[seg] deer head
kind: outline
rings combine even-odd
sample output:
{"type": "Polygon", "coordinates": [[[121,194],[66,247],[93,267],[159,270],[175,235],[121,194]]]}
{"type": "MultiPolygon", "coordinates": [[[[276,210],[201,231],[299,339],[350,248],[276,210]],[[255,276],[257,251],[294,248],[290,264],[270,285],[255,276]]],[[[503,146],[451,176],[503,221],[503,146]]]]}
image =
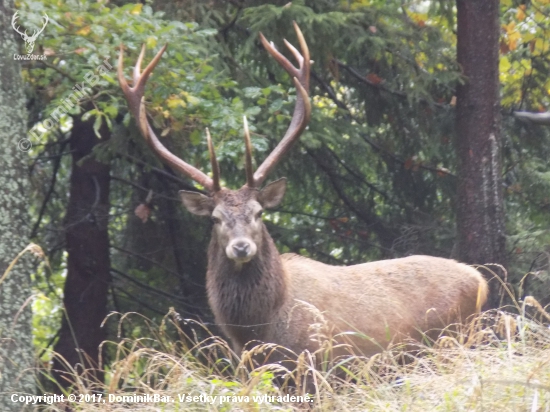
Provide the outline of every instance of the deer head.
{"type": "Polygon", "coordinates": [[[33,51],[37,37],[43,32],[49,20],[48,16],[45,12],[42,18],[44,22],[42,27],[40,30],[36,30],[31,36],[27,35],[26,30],[22,33],[19,29],[19,26],[16,27],[17,20],[19,16],[17,10],[12,19],[12,26],[17,33],[21,35],[22,39],[25,41],[25,47],[27,54],[31,54],[33,51]]]}
{"type": "Polygon", "coordinates": [[[137,119],[141,133],[155,153],[169,165],[200,184],[207,190],[207,195],[196,192],[181,191],[180,196],[185,207],[192,213],[203,216],[210,216],[214,224],[214,237],[228,258],[240,264],[247,262],[254,258],[261,245],[264,233],[264,228],[261,218],[262,210],[275,207],[281,202],[285,192],[286,179],[280,179],[260,189],[267,176],[287,153],[300,136],[309,121],[311,110],[308,94],[309,84],[310,60],[307,44],[298,26],[294,23],[302,53],[285,40],[285,44],[298,62],[297,68],[260,34],[261,41],[266,49],[293,78],[297,93],[296,105],[289,128],[280,142],[255,172],[252,165],[252,148],[246,118],[244,120],[245,160],[246,184],[238,190],[223,189],[220,184],[220,171],[209,131],[206,129],[207,142],[211,162],[212,178],[174,155],[163,146],[148,122],[143,101],[145,83],[167,47],[161,49],[142,73],[141,66],[145,51],[143,47],[134,69],[133,78],[133,86],[129,86],[123,74],[123,51],[121,46],[118,67],[118,79],[133,115],[137,119]]]}

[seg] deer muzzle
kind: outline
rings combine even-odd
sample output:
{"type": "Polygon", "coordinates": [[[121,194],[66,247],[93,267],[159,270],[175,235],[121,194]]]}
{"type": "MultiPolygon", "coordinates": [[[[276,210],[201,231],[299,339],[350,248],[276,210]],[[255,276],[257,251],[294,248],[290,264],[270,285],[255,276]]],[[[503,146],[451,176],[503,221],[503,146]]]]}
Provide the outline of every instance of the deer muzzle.
{"type": "Polygon", "coordinates": [[[226,248],[226,254],[228,258],[241,263],[245,263],[251,260],[255,256],[257,251],[257,247],[255,243],[251,239],[245,238],[238,238],[231,241],[226,248]]]}

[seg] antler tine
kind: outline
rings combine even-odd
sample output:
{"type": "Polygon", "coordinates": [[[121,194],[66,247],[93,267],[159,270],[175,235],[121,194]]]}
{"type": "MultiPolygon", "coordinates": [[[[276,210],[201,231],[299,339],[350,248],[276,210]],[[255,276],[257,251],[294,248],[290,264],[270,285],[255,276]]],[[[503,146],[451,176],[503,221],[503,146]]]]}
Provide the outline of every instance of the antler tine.
{"type": "Polygon", "coordinates": [[[209,152],[210,162],[211,160],[212,178],[213,184],[212,188],[215,192],[221,190],[220,179],[220,171],[215,152],[210,133],[208,128],[206,128],[207,143],[209,152]]]}
{"type": "Polygon", "coordinates": [[[275,59],[290,75],[294,77],[298,75],[298,71],[289,60],[285,57],[278,51],[273,43],[268,41],[260,31],[260,39],[264,47],[275,59]]]}
{"type": "Polygon", "coordinates": [[[252,148],[247,119],[246,116],[243,116],[244,133],[245,145],[245,164],[246,180],[246,184],[250,187],[254,187],[255,184],[254,179],[254,173],[252,163],[252,148]]]}
{"type": "Polygon", "coordinates": [[[304,56],[289,42],[285,39],[283,39],[283,41],[285,45],[291,52],[294,56],[295,58],[298,62],[300,66],[303,64],[304,56]]]}
{"type": "Polygon", "coordinates": [[[253,187],[260,186],[271,171],[290,149],[297,140],[306,127],[311,115],[311,106],[308,93],[309,88],[310,58],[308,47],[303,35],[295,21],[294,26],[300,44],[301,54],[298,50],[285,40],[285,43],[298,62],[299,66],[298,69],[272,45],[266,39],[260,32],[260,37],[263,44],[266,49],[289,74],[293,77],[297,92],[296,104],[293,116],[288,129],[284,136],[275,148],[258,168],[254,174],[253,179],[253,187]]]}
{"type": "Polygon", "coordinates": [[[219,190],[219,178],[217,186],[211,178],[193,166],[187,163],[173,154],[165,148],[156,135],[148,121],[144,103],[144,89],[149,76],[152,72],[166,49],[167,45],[163,46],[157,54],[141,74],[140,69],[145,52],[145,46],[143,46],[135,67],[133,75],[133,85],[130,87],[124,76],[123,69],[123,47],[121,43],[118,65],[117,75],[119,83],[129,105],[130,111],[137,121],[141,132],[148,144],[159,157],[175,169],[202,185],[208,192],[219,190]]]}
{"type": "Polygon", "coordinates": [[[140,53],[137,60],[133,70],[133,82],[134,80],[133,87],[135,88],[139,84],[139,80],[141,75],[141,67],[145,53],[146,49],[145,44],[143,44],[141,48],[140,53]]]}

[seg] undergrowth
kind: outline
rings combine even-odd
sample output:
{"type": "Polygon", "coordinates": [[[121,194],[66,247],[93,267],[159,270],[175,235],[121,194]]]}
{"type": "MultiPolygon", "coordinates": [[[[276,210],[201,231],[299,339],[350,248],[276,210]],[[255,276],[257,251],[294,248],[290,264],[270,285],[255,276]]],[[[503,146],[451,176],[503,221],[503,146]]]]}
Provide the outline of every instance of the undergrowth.
{"type": "MultiPolygon", "coordinates": [[[[160,325],[150,325],[154,332],[154,339],[122,339],[117,342],[104,342],[117,353],[105,369],[105,383],[91,381],[86,373],[74,373],[71,378],[74,383],[73,393],[101,396],[101,401],[44,405],[41,410],[62,411],[68,406],[77,411],[294,411],[302,410],[337,411],[550,411],[550,317],[533,298],[526,298],[516,315],[503,309],[480,314],[468,327],[451,333],[442,332],[438,341],[415,343],[415,349],[404,351],[397,346],[369,358],[358,356],[335,359],[315,368],[315,359],[330,359],[331,344],[323,353],[310,354],[306,352],[294,357],[294,363],[277,363],[258,364],[257,359],[263,356],[263,363],[274,353],[283,350],[275,345],[260,345],[238,357],[224,340],[207,334],[206,326],[181,320],[172,310],[160,325]],[[298,401],[293,396],[305,396],[298,401]],[[150,398],[131,398],[138,395],[150,398]],[[529,306],[534,309],[529,316],[529,306]]],[[[120,324],[139,314],[121,315],[120,324]]]]}

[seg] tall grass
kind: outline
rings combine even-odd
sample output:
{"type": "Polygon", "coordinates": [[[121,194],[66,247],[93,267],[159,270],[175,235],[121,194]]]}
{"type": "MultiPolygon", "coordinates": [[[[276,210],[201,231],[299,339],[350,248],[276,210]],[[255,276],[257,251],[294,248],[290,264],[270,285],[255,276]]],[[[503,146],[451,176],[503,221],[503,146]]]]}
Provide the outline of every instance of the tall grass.
{"type": "MultiPolygon", "coordinates": [[[[315,359],[330,359],[331,344],[325,345],[324,353],[303,353],[294,358],[294,364],[257,364],[258,356],[268,358],[272,352],[285,350],[274,345],[260,345],[238,357],[223,340],[208,334],[206,327],[200,324],[184,325],[174,311],[168,314],[160,326],[151,325],[153,337],[145,339],[122,339],[118,342],[105,342],[116,355],[109,363],[105,383],[91,382],[85,373],[74,373],[74,394],[102,394],[102,402],[69,403],[75,411],[295,411],[302,410],[341,411],[550,411],[550,330],[547,324],[549,316],[534,299],[528,297],[517,315],[501,310],[487,312],[477,317],[467,329],[445,333],[435,342],[414,343],[416,349],[404,351],[397,346],[369,358],[354,356],[332,360],[315,369],[315,359]],[[139,402],[127,397],[128,402],[110,403],[109,396],[138,395],[159,396],[156,402],[139,402]],[[289,395],[305,395],[308,390],[312,393],[307,402],[292,402],[289,395]],[[280,384],[274,384],[276,375],[280,384]],[[533,309],[529,316],[529,304],[533,309]]],[[[45,405],[42,410],[63,411],[68,404],[45,405]]],[[[138,314],[128,314],[121,317],[120,324],[129,320],[138,314]]]]}

